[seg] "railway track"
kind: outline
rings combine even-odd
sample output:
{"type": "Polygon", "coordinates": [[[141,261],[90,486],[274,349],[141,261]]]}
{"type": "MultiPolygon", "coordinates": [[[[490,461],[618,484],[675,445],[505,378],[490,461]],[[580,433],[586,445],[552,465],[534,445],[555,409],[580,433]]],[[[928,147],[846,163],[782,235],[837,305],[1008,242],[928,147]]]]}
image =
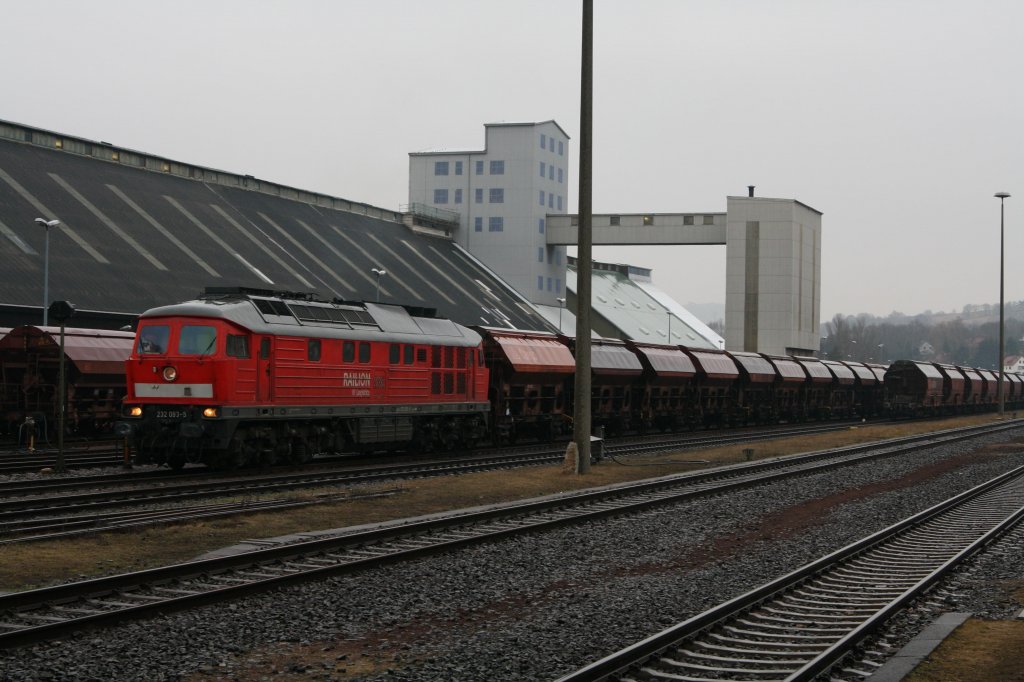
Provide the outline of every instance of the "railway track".
{"type": "MultiPolygon", "coordinates": [[[[492,469],[537,465],[560,461],[564,454],[560,449],[536,449],[527,453],[428,461],[337,470],[324,470],[195,481],[194,476],[148,471],[140,477],[128,475],[86,477],[40,481],[19,481],[0,484],[0,545],[80,535],[108,530],[133,528],[149,524],[188,520],[304,505],[297,500],[253,500],[256,496],[311,488],[346,486],[390,480],[455,474],[492,469]],[[197,502],[213,498],[242,498],[235,501],[213,506],[197,502]],[[132,512],[126,510],[173,504],[179,508],[144,509],[132,512]],[[118,486],[115,490],[91,490],[105,485],[118,486]],[[143,485],[124,485],[141,480],[143,485]],[[90,492],[75,492],[88,487],[90,492]],[[184,478],[187,482],[173,483],[184,478]]],[[[694,438],[669,437],[647,438],[639,444],[620,444],[606,448],[606,455],[617,457],[632,453],[706,447],[768,438],[801,435],[835,429],[834,425],[818,425],[743,434],[719,434],[694,438]]],[[[916,436],[899,443],[927,440],[932,436],[916,436]]],[[[305,505],[328,501],[329,497],[304,501],[305,505]]],[[[857,452],[857,447],[844,451],[857,452]]]]}
{"type": "MultiPolygon", "coordinates": [[[[65,468],[72,469],[119,466],[124,464],[123,449],[115,443],[106,441],[80,445],[75,445],[65,448],[64,463],[65,468]]],[[[43,469],[56,467],[58,455],[57,448],[47,446],[33,451],[17,450],[0,453],[0,475],[37,472],[43,469]]]]}
{"type": "Polygon", "coordinates": [[[587,682],[595,680],[810,680],[826,672],[861,680],[871,674],[874,664],[850,664],[846,670],[834,670],[854,649],[898,611],[1024,518],[1024,466],[998,477],[726,603],[675,626],[560,679],[559,682],[587,682]]]}
{"type": "MultiPolygon", "coordinates": [[[[640,512],[654,507],[684,501],[700,495],[718,494],[780,478],[798,475],[977,435],[980,429],[971,429],[972,435],[961,431],[925,442],[892,445],[869,452],[818,453],[736,466],[711,472],[692,473],[594,491],[423,520],[398,522],[373,530],[264,549],[240,555],[200,561],[0,596],[0,648],[61,636],[69,631],[237,597],[289,584],[452,550],[469,545],[567,524],[585,523],[602,517],[640,512]]],[[[1017,424],[998,424],[984,432],[1016,428],[1017,424]]]]}
{"type": "MultiPolygon", "coordinates": [[[[861,422],[846,421],[820,424],[786,425],[769,428],[748,428],[685,434],[660,435],[618,440],[636,452],[643,449],[657,450],[662,442],[681,449],[703,447],[770,438],[776,438],[825,432],[846,429],[861,422]]],[[[65,450],[65,468],[70,469],[123,466],[125,462],[123,444],[112,440],[104,440],[68,445],[65,450]]],[[[30,452],[24,449],[0,449],[0,475],[38,472],[45,468],[56,467],[57,449],[48,445],[30,452]]],[[[353,459],[352,455],[320,455],[315,462],[321,464],[343,462],[353,459]]],[[[875,421],[872,425],[883,423],[875,421]]]]}

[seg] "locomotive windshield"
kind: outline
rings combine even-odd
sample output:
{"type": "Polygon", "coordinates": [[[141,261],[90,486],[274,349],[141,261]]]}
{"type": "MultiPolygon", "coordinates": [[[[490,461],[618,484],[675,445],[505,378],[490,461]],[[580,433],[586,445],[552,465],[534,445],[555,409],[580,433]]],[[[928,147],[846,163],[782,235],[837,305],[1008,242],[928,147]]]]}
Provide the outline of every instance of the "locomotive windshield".
{"type": "Polygon", "coordinates": [[[163,325],[153,325],[144,327],[139,332],[139,339],[137,353],[142,354],[162,354],[166,352],[168,344],[169,334],[169,326],[163,325]]]}
{"type": "Polygon", "coordinates": [[[183,355],[206,355],[214,352],[216,345],[216,330],[214,326],[198,325],[184,325],[181,330],[178,345],[178,352],[183,355]]]}

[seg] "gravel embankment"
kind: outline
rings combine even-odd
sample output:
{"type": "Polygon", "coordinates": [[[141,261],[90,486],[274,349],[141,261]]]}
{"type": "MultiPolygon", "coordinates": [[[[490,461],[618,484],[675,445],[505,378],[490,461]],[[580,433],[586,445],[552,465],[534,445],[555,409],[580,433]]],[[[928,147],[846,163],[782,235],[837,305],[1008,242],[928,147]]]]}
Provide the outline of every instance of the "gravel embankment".
{"type": "MultiPolygon", "coordinates": [[[[0,652],[0,678],[23,680],[71,679],[88,680],[261,679],[268,678],[410,680],[551,680],[1023,463],[1024,451],[1004,447],[970,455],[976,446],[954,445],[769,485],[752,490],[576,528],[568,528],[292,588],[280,592],[84,634],[68,641],[0,652]]],[[[960,602],[949,610],[974,610],[1005,618],[1008,609],[990,594],[990,605],[971,595],[979,568],[961,577],[960,602]]],[[[1020,553],[1010,553],[986,574],[987,588],[998,575],[1024,576],[1020,553]]],[[[1009,441],[1008,436],[993,436],[986,443],[1009,441]]]]}

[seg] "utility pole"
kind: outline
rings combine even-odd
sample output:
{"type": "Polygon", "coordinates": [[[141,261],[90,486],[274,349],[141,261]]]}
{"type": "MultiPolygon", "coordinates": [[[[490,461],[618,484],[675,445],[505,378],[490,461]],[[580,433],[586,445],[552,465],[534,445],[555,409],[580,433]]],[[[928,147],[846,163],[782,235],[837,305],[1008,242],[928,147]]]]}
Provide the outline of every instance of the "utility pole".
{"type": "Polygon", "coordinates": [[[575,359],[574,440],[577,446],[577,474],[585,474],[590,472],[591,444],[591,353],[592,253],[592,144],[593,64],[593,0],[583,0],[580,136],[578,231],[578,262],[575,359]]]}

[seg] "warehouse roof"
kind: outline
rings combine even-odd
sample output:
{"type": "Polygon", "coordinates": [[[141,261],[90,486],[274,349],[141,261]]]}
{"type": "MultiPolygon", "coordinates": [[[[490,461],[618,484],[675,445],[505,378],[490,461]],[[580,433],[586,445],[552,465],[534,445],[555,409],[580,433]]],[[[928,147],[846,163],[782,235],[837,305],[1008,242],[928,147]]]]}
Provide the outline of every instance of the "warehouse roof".
{"type": "Polygon", "coordinates": [[[61,225],[50,229],[49,299],[71,301],[80,308],[137,314],[156,306],[195,298],[205,286],[244,286],[315,292],[326,299],[375,300],[378,289],[381,302],[431,307],[461,324],[533,329],[551,328],[528,302],[452,241],[407,228],[400,213],[266,182],[253,177],[209,169],[117,147],[0,121],[0,256],[6,265],[0,273],[0,304],[38,306],[42,299],[45,231],[34,219],[59,220],[61,225]],[[373,268],[387,272],[378,279],[373,268]]]}

